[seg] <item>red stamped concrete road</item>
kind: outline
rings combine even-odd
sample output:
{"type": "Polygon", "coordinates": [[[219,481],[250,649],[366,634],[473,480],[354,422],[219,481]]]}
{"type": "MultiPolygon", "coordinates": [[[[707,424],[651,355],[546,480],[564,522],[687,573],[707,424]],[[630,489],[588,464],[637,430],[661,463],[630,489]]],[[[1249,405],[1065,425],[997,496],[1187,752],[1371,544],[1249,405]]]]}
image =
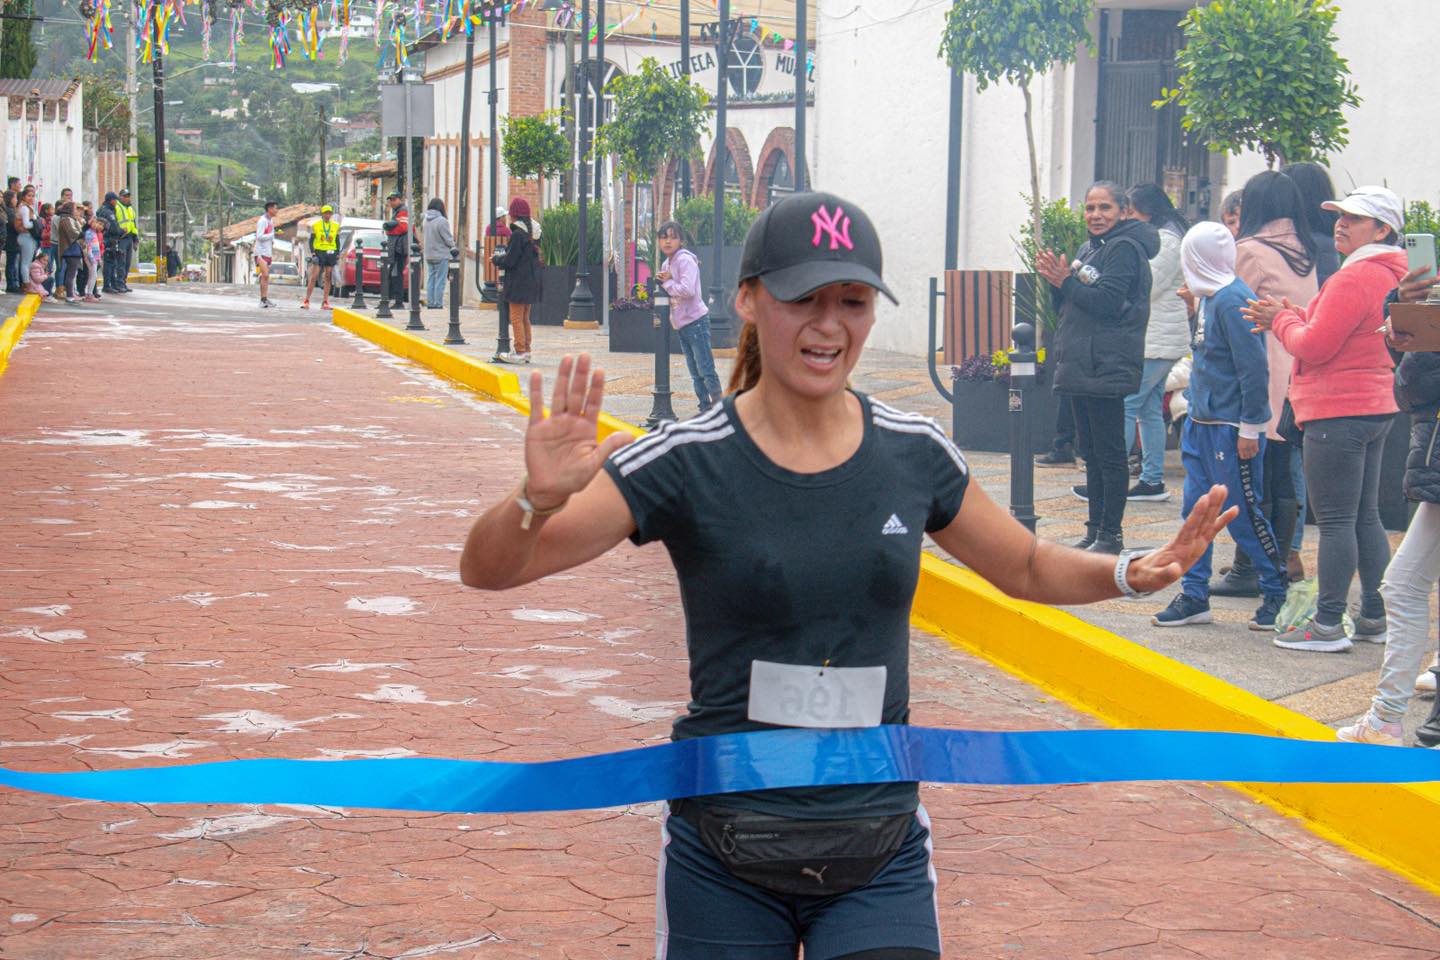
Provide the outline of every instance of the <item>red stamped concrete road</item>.
{"type": "MultiPolygon", "coordinates": [[[[462,590],[453,571],[469,517],[517,479],[521,419],[469,398],[329,327],[224,312],[169,309],[158,291],[128,304],[130,319],[42,313],[0,384],[0,753],[0,764],[30,770],[66,770],[250,757],[445,756],[541,760],[661,741],[686,696],[680,609],[664,551],[624,547],[586,568],[501,596],[462,590]]],[[[657,807],[521,816],[424,815],[277,806],[259,808],[104,804],[0,792],[0,958],[256,957],[639,958],[651,955],[657,807]]],[[[1440,901],[1221,787],[1141,784],[1038,789],[925,787],[935,822],[946,955],[967,958],[1407,958],[1440,958],[1440,901]]],[[[918,632],[913,641],[916,722],[998,729],[1085,725],[1087,721],[1018,682],[918,632]]]]}

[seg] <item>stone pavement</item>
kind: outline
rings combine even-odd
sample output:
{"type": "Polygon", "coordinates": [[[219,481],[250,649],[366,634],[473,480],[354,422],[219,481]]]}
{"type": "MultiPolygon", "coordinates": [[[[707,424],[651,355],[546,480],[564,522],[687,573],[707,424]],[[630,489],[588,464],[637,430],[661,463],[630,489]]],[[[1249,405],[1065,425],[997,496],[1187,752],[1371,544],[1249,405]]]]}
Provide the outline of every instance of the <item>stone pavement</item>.
{"type": "MultiPolygon", "coordinates": [[[[67,770],[258,757],[329,758],[425,755],[536,761],[662,741],[687,696],[680,607],[664,550],[624,546],[590,565],[505,595],[462,590],[454,564],[471,516],[515,482],[522,421],[319,321],[293,312],[253,312],[227,297],[146,290],[103,310],[43,308],[0,384],[0,485],[10,497],[0,525],[0,761],[20,770],[67,770]]],[[[657,807],[513,816],[431,815],[297,807],[141,806],[0,792],[0,958],[274,957],[641,958],[651,955],[657,807]]],[[[1199,784],[1124,784],[1043,788],[924,787],[923,798],[936,823],[939,900],[948,957],[1176,960],[1183,958],[1440,958],[1440,899],[1330,845],[1293,822],[1222,787],[1199,784]]],[[[919,631],[913,637],[914,722],[995,730],[1084,726],[1090,721],[919,631]]]]}

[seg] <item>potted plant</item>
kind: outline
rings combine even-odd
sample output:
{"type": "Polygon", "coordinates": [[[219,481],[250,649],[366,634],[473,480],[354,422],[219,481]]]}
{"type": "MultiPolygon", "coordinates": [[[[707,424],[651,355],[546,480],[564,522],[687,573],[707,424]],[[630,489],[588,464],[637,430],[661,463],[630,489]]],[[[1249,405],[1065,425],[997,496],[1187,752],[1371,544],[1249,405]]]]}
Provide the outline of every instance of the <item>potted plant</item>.
{"type": "MultiPolygon", "coordinates": [[[[1014,291],[1015,307],[1015,322],[1030,322],[1040,334],[1040,343],[1049,343],[1059,319],[1049,292],[1049,285],[1034,272],[1037,247],[1029,221],[1012,240],[1027,272],[1016,274],[1014,291]]],[[[1065,199],[1055,199],[1042,204],[1040,222],[1041,241],[1044,247],[1068,258],[1073,257],[1088,237],[1082,211],[1075,208],[1065,199]]]]}
{"type": "MultiPolygon", "coordinates": [[[[1010,452],[1010,426],[1009,401],[1010,381],[1009,358],[1003,350],[991,355],[978,355],[965,358],[958,368],[960,378],[950,381],[961,413],[956,428],[955,442],[963,450],[990,452],[1010,452]]],[[[1032,451],[1041,454],[1051,448],[1058,403],[1046,377],[1045,351],[1042,347],[1037,365],[1037,382],[1027,391],[1032,451]]]]}
{"type": "MultiPolygon", "coordinates": [[[[656,331],[658,323],[650,293],[643,284],[637,284],[625,295],[611,302],[608,330],[608,346],[610,351],[616,353],[653,353],[656,348],[656,331]]],[[[670,337],[670,353],[675,356],[682,353],[678,334],[670,337]]]]}
{"type": "MultiPolygon", "coordinates": [[[[647,56],[631,74],[617,74],[606,86],[605,92],[613,97],[612,117],[597,129],[594,156],[613,155],[618,170],[636,191],[647,183],[650,194],[649,210],[657,210],[656,182],[663,165],[673,158],[692,156],[708,120],[706,91],[683,76],[672,76],[653,58],[647,56]]],[[[653,223],[637,239],[653,250],[653,223]]],[[[618,286],[626,287],[636,279],[627,275],[618,286]]]]}
{"type": "MultiPolygon", "coordinates": [[[[547,325],[562,325],[567,314],[570,297],[574,287],[579,257],[578,203],[558,203],[545,210],[539,244],[542,261],[541,274],[542,299],[532,314],[532,323],[547,325]]],[[[587,232],[588,262],[594,270],[600,262],[602,239],[598,230],[591,230],[587,232]]],[[[591,203],[588,215],[590,223],[599,223],[600,203],[591,203]]]]}

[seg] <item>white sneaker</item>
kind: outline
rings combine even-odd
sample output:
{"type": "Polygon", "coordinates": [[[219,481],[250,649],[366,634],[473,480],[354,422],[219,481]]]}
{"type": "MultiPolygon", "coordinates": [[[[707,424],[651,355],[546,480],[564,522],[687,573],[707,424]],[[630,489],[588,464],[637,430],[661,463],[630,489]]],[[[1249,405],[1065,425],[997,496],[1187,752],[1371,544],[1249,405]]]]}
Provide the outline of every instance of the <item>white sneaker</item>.
{"type": "Polygon", "coordinates": [[[515,362],[525,364],[529,364],[531,361],[531,354],[528,352],[514,355],[515,357],[515,362]]]}
{"type": "Polygon", "coordinates": [[[1357,723],[1340,728],[1335,734],[1340,741],[1399,747],[1404,745],[1402,724],[1381,722],[1372,711],[1368,711],[1357,723]]]}
{"type": "MultiPolygon", "coordinates": [[[[1416,694],[1435,694],[1437,691],[1437,683],[1436,676],[1431,669],[1427,669],[1417,676],[1415,687],[1416,694]]],[[[1432,663],[1431,667],[1440,666],[1440,657],[1437,657],[1435,662],[1432,663]]]]}

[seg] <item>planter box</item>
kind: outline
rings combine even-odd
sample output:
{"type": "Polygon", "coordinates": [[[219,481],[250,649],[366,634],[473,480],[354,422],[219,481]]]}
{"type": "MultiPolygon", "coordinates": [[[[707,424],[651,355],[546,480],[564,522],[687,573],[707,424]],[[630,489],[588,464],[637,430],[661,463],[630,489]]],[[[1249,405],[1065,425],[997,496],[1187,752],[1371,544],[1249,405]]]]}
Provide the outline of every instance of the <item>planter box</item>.
{"type": "MultiPolygon", "coordinates": [[[[638,309],[611,309],[608,331],[610,353],[623,353],[654,354],[656,347],[656,338],[659,330],[655,316],[650,308],[638,309]]],[[[672,356],[682,354],[678,333],[672,329],[670,337],[670,352],[672,356]]]]}
{"type": "MultiPolygon", "coordinates": [[[[1008,403],[1009,399],[1008,381],[960,381],[953,383],[960,415],[954,440],[961,450],[1008,453],[1010,448],[1008,403]]],[[[1032,449],[1035,454],[1047,452],[1053,442],[1058,400],[1047,382],[1043,379],[1027,391],[1032,449]]]]}
{"type": "Polygon", "coordinates": [[[562,325],[567,315],[570,297],[574,288],[577,269],[573,264],[563,266],[542,266],[540,271],[542,298],[532,311],[532,325],[557,326],[562,325]]]}

